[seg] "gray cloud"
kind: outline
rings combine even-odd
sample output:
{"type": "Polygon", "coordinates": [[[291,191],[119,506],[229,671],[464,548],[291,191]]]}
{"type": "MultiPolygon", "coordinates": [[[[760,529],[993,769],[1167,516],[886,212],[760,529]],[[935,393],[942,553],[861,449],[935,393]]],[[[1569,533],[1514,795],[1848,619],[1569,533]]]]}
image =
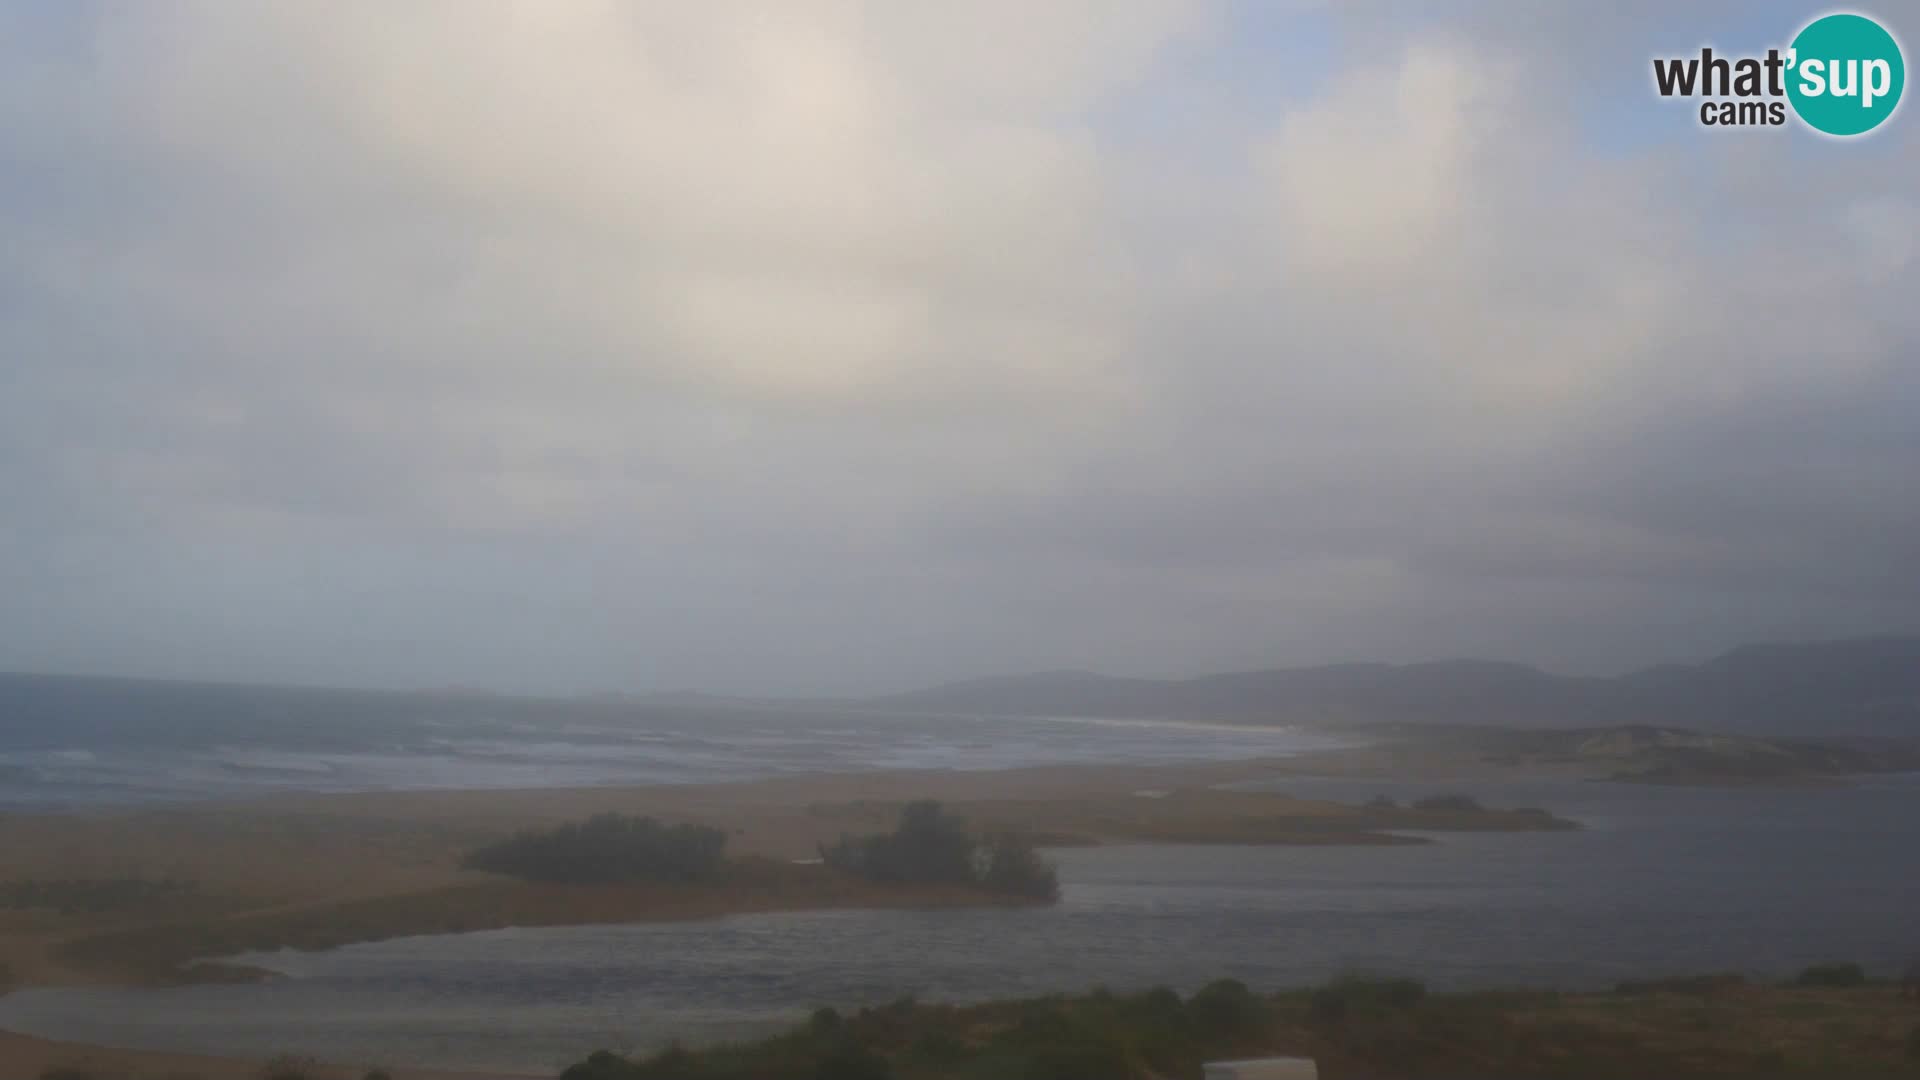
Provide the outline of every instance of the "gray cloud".
{"type": "Polygon", "coordinates": [[[1072,665],[1157,674],[1344,658],[1492,654],[1593,671],[1765,637],[1913,628],[1920,527],[1916,141],[1910,116],[1857,147],[1788,132],[1706,133],[1645,90],[1642,64],[1724,24],[1728,42],[1786,34],[1744,4],[1687,13],[1467,4],[1440,23],[1416,9],[1298,10],[1336,49],[1324,70],[1258,107],[1218,91],[1245,10],[1147,1],[1041,5],[221,5],[16,9],[0,55],[0,500],[0,666],[355,683],[857,692],[993,670],[1072,665]],[[1133,122],[1144,100],[1191,105],[1177,138],[1133,122]]]}

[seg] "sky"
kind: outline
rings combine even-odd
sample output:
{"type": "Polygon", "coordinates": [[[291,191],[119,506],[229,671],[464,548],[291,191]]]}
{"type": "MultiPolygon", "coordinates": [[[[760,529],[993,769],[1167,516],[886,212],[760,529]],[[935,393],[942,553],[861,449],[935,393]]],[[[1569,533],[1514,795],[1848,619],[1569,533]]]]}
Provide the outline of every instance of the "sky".
{"type": "MultiPolygon", "coordinates": [[[[1651,89],[1653,56],[1783,45],[1820,7],[1774,3],[1454,4],[1140,0],[517,2],[61,3],[0,4],[0,669],[392,687],[862,694],[986,674],[1069,667],[1156,677],[1360,659],[1504,658],[1590,674],[1712,655],[1741,642],[1920,630],[1920,122],[1909,105],[1868,138],[1832,141],[1799,127],[1713,131],[1651,89]]],[[[1883,4],[1888,26],[1920,42],[1920,12],[1883,4]]]]}

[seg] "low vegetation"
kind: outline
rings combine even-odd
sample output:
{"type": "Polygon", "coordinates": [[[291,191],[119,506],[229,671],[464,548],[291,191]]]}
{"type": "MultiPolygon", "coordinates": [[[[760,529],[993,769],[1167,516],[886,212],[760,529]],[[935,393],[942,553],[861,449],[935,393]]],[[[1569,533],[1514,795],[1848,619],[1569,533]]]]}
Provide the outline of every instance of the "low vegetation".
{"type": "Polygon", "coordinates": [[[1412,802],[1412,808],[1419,811],[1440,812],[1476,813],[1486,812],[1487,808],[1471,795],[1456,793],[1430,795],[1412,802]]]}
{"type": "Polygon", "coordinates": [[[712,878],[724,859],[726,834],[719,829],[689,824],[665,825],[652,818],[604,812],[579,823],[568,823],[549,829],[524,831],[502,841],[471,851],[461,863],[466,868],[499,873],[531,881],[577,884],[629,882],[690,882],[712,878]]]}
{"type": "Polygon", "coordinates": [[[21,910],[51,910],[65,914],[149,910],[152,906],[194,896],[198,889],[191,883],[172,879],[108,878],[100,879],[19,880],[0,882],[0,909],[21,910]]]}
{"type": "Polygon", "coordinates": [[[1467,831],[1550,831],[1578,829],[1579,825],[1536,807],[1503,808],[1490,806],[1471,794],[1456,792],[1441,792],[1418,797],[1403,803],[1385,794],[1378,794],[1356,808],[1355,820],[1373,829],[1415,832],[1467,831]]]}
{"type": "Polygon", "coordinates": [[[1621,995],[1643,995],[1658,994],[1691,995],[1704,997],[1722,994],[1740,989],[1750,984],[1744,975],[1721,973],[1627,981],[1617,984],[1615,992],[1621,995]]]}
{"type": "Polygon", "coordinates": [[[272,1060],[262,1067],[258,1080],[316,1080],[319,1064],[311,1058],[283,1055],[272,1060]]]}
{"type": "MultiPolygon", "coordinates": [[[[318,1080],[322,1077],[342,1075],[336,1069],[323,1069],[314,1059],[284,1055],[275,1058],[263,1065],[257,1073],[258,1080],[318,1080]]],[[[53,1066],[38,1073],[38,1080],[125,1080],[121,1073],[101,1074],[70,1066],[53,1066]]],[[[392,1080],[391,1075],[383,1069],[373,1069],[363,1074],[362,1080],[392,1080]]],[[[168,1074],[167,1080],[196,1080],[195,1074],[168,1074]]]]}
{"type": "Polygon", "coordinates": [[[825,865],[875,882],[924,885],[972,885],[1003,894],[1049,900],[1058,898],[1057,872],[1020,835],[1003,831],[981,838],[969,833],[963,820],[945,811],[938,802],[927,800],[907,804],[893,832],[860,836],[843,835],[836,843],[820,848],[825,865]]]}
{"type": "Polygon", "coordinates": [[[1867,983],[1868,978],[1863,968],[1858,963],[1834,963],[1807,967],[1794,979],[1795,985],[1805,987],[1857,987],[1867,983]]]}
{"type": "Polygon", "coordinates": [[[1105,992],[960,1006],[901,1001],[848,1014],[821,1008],[804,1024],[769,1040],[697,1050],[674,1047],[650,1057],[630,1058],[602,1050],[564,1071],[563,1080],[1195,1080],[1204,1061],[1268,1054],[1313,1057],[1323,1077],[1415,1080],[1656,1076],[1666,1080],[1714,1077],[1910,1077],[1920,1054],[1920,1027],[1914,1027],[1913,1007],[1892,984],[1777,986],[1720,976],[1634,982],[1613,993],[1518,991],[1436,994],[1414,979],[1355,975],[1300,990],[1263,995],[1232,979],[1215,982],[1186,997],[1165,987],[1129,995],[1105,992]]]}
{"type": "MultiPolygon", "coordinates": [[[[892,907],[967,907],[1029,902],[1026,897],[993,891],[979,882],[932,884],[879,882],[823,866],[748,856],[723,859],[710,874],[695,880],[602,880],[589,874],[584,884],[493,875],[436,888],[210,918],[189,917],[100,930],[62,940],[51,954],[66,969],[123,982],[162,984],[255,979],[263,972],[204,959],[285,948],[315,950],[411,935],[460,933],[514,926],[567,926],[712,917],[753,912],[892,907]]],[[[1018,845],[1012,845],[988,864],[994,881],[1020,877],[1018,845]]]]}
{"type": "Polygon", "coordinates": [[[1426,996],[1425,983],[1405,978],[1357,976],[1339,977],[1314,990],[1311,998],[1314,1015],[1321,1020],[1337,1022],[1353,1017],[1384,1014],[1416,1007],[1426,996]]]}

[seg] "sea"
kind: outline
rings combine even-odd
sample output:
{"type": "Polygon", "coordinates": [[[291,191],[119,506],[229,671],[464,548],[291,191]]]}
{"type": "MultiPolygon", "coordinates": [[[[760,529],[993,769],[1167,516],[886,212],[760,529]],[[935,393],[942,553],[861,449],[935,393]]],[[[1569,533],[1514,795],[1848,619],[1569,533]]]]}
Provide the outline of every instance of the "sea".
{"type": "MultiPolygon", "coordinates": [[[[1186,992],[1220,976],[1278,989],[1354,972],[1412,975],[1437,988],[1532,986],[1599,989],[1625,979],[1724,971],[1777,979],[1813,963],[1850,960],[1892,975],[1920,951],[1920,776],[1881,776],[1827,788],[1690,788],[1532,780],[1476,783],[1469,791],[1491,805],[1540,805],[1582,824],[1578,832],[1429,835],[1427,845],[1372,847],[1119,846],[1051,851],[1063,878],[1062,902],[1049,909],[783,912],[661,924],[506,930],[398,939],[316,952],[277,951],[234,958],[280,974],[268,983],[151,989],[32,989],[0,997],[0,1029],[95,1043],[235,1055],[303,1054],[368,1063],[552,1072],[597,1047],[640,1052],[676,1041],[705,1044],[775,1031],[825,1004],[846,1010],[905,997],[941,1001],[1167,985],[1186,992]]],[[[1304,732],[1143,723],[896,716],[832,709],[781,711],[595,702],[551,706],[504,700],[234,692],[160,687],[161,706],[127,687],[87,699],[87,715],[49,723],[56,705],[0,709],[0,800],[18,813],[140,801],[242,797],[270,791],[685,782],[809,771],[912,767],[992,769],[1039,762],[1204,760],[1298,752],[1320,744],[1304,732]]],[[[1261,785],[1307,797],[1353,800],[1432,794],[1433,784],[1296,779],[1261,785]]]]}
{"type": "Polygon", "coordinates": [[[791,774],[902,769],[990,770],[1032,765],[1223,760],[1290,754],[1338,741],[1291,728],[1201,727],[1140,720],[1013,718],[888,713],[857,707],[580,699],[548,700],[456,693],[391,693],[69,678],[0,674],[0,811],[50,811],[105,805],[265,796],[273,793],[526,788],[721,782],[791,774]]]}

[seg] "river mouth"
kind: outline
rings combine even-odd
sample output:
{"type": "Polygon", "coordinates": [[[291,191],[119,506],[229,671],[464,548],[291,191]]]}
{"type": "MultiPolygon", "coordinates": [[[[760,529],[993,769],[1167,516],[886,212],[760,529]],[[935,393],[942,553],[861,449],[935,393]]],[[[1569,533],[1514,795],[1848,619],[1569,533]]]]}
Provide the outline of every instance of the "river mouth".
{"type": "MultiPolygon", "coordinates": [[[[267,983],[158,989],[42,989],[0,997],[0,1027],[42,1036],[123,1046],[245,1056],[293,1052],[362,1063],[503,1069],[547,1074],[599,1047],[628,1050],[744,1038],[782,1028],[820,1004],[852,1009],[904,996],[951,1001],[1167,984],[1186,991],[1225,975],[1261,988],[1294,987],[1355,970],[1412,974],[1439,988],[1542,985],[1581,990],[1654,975],[1733,970],[1773,978],[1815,962],[1854,960],[1881,974],[1895,973],[1919,942],[1920,878],[1904,855],[1920,843],[1920,782],[1885,777],[1856,787],[1789,791],[1660,789],[1544,783],[1482,793],[1501,802],[1532,801],[1583,821],[1578,833],[1443,834],[1431,845],[1383,848],[1123,846],[1058,850],[1065,894],[1057,908],[795,912],[745,915],[695,922],[507,930],[399,939],[312,953],[255,953],[233,958],[281,974],[267,983]]],[[[1302,794],[1351,796],[1336,781],[1279,783],[1302,794]]],[[[1370,784],[1398,797],[1421,788],[1370,784]]]]}

